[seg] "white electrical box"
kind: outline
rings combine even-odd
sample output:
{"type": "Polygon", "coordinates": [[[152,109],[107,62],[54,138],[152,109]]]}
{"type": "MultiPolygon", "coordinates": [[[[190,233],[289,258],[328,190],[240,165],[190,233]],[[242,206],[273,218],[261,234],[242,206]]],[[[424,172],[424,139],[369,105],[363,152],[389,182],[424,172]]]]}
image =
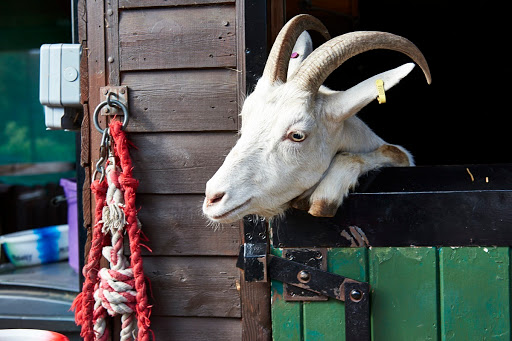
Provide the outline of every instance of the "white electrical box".
{"type": "Polygon", "coordinates": [[[43,44],[40,49],[40,102],[45,108],[45,121],[47,129],[57,129],[74,130],[79,128],[79,122],[77,122],[78,114],[81,107],[80,88],[80,61],[82,49],[80,44],[43,44]]]}

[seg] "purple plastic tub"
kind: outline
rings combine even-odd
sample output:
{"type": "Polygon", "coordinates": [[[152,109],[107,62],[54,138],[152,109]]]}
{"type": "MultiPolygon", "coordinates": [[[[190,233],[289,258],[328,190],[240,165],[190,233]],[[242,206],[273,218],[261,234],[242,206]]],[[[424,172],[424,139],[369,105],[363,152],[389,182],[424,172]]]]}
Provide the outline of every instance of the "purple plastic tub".
{"type": "Polygon", "coordinates": [[[72,268],[78,273],[79,269],[78,248],[78,220],[77,197],[77,185],[75,179],[66,179],[64,178],[60,180],[60,185],[63,187],[67,201],[68,209],[68,220],[69,230],[68,234],[69,250],[69,263],[72,268]]]}

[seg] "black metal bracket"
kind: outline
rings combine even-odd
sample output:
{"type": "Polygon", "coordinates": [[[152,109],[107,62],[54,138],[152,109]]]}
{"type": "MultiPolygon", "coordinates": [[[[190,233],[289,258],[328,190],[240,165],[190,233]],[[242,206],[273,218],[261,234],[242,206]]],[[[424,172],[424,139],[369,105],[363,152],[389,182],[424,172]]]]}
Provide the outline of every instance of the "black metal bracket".
{"type": "Polygon", "coordinates": [[[266,221],[256,216],[245,216],[243,221],[244,223],[244,244],[241,245],[238,260],[236,266],[244,271],[245,282],[267,282],[267,256],[269,246],[266,221]]]}
{"type": "Polygon", "coordinates": [[[326,263],[326,250],[314,249],[285,249],[283,253],[284,258],[272,255],[268,253],[267,227],[265,221],[253,216],[244,217],[245,237],[245,242],[240,248],[237,266],[244,271],[245,282],[262,282],[271,279],[280,281],[288,285],[288,300],[302,301],[325,300],[327,296],[345,302],[345,335],[347,341],[370,341],[370,287],[368,283],[358,281],[339,275],[325,271],[326,263]]]}
{"type": "MultiPolygon", "coordinates": [[[[283,258],[292,261],[325,271],[327,270],[327,249],[283,249],[283,258]]],[[[326,301],[329,297],[299,287],[292,284],[284,283],[283,288],[283,297],[285,301],[326,301]]],[[[310,281],[311,275],[306,271],[301,271],[297,276],[298,279],[304,283],[310,281]]]]}
{"type": "Polygon", "coordinates": [[[303,291],[298,294],[291,289],[295,300],[301,300],[298,296],[302,296],[302,300],[310,300],[312,296],[321,295],[333,298],[345,302],[345,335],[347,341],[370,341],[370,288],[368,283],[358,281],[290,260],[272,255],[263,255],[261,245],[246,244],[242,245],[237,266],[245,271],[245,281],[265,281],[270,278],[290,285],[303,291]]]}
{"type": "Polygon", "coordinates": [[[261,243],[246,243],[241,246],[236,266],[244,271],[245,282],[267,282],[267,244],[261,243]]]}

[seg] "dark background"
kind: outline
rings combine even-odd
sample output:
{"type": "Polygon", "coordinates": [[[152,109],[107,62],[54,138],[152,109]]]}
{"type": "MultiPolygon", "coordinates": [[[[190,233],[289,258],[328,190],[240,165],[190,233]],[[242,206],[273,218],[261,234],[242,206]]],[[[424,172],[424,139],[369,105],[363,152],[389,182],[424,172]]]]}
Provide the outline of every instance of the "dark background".
{"type": "MultiPolygon", "coordinates": [[[[315,1],[299,1],[302,13],[311,13],[323,21],[333,36],[352,30],[372,30],[385,31],[403,36],[415,43],[424,54],[429,64],[432,76],[432,84],[428,86],[419,67],[387,93],[387,103],[380,105],[375,101],[362,110],[359,115],[376,133],[390,143],[401,145],[412,152],[418,165],[509,163],[511,159],[509,130],[510,114],[509,104],[512,100],[512,67],[510,63],[510,29],[509,25],[512,6],[507,2],[475,3],[464,1],[369,1],[361,0],[356,3],[359,15],[349,15],[321,8],[313,8],[315,1]]],[[[367,78],[410,61],[407,57],[396,52],[379,50],[365,53],[349,60],[329,77],[325,84],[336,90],[343,90],[367,78]]],[[[287,12],[287,20],[294,13],[287,12]]],[[[314,36],[315,45],[319,39],[314,36]]]]}

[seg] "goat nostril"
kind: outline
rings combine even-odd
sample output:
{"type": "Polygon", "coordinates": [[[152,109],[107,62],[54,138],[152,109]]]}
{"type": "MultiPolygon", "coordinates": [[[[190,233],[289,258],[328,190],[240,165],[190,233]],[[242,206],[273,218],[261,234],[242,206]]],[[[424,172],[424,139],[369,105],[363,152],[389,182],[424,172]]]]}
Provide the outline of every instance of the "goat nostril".
{"type": "Polygon", "coordinates": [[[210,206],[218,202],[222,199],[225,194],[226,193],[218,193],[209,198],[207,196],[207,206],[210,206]]]}

